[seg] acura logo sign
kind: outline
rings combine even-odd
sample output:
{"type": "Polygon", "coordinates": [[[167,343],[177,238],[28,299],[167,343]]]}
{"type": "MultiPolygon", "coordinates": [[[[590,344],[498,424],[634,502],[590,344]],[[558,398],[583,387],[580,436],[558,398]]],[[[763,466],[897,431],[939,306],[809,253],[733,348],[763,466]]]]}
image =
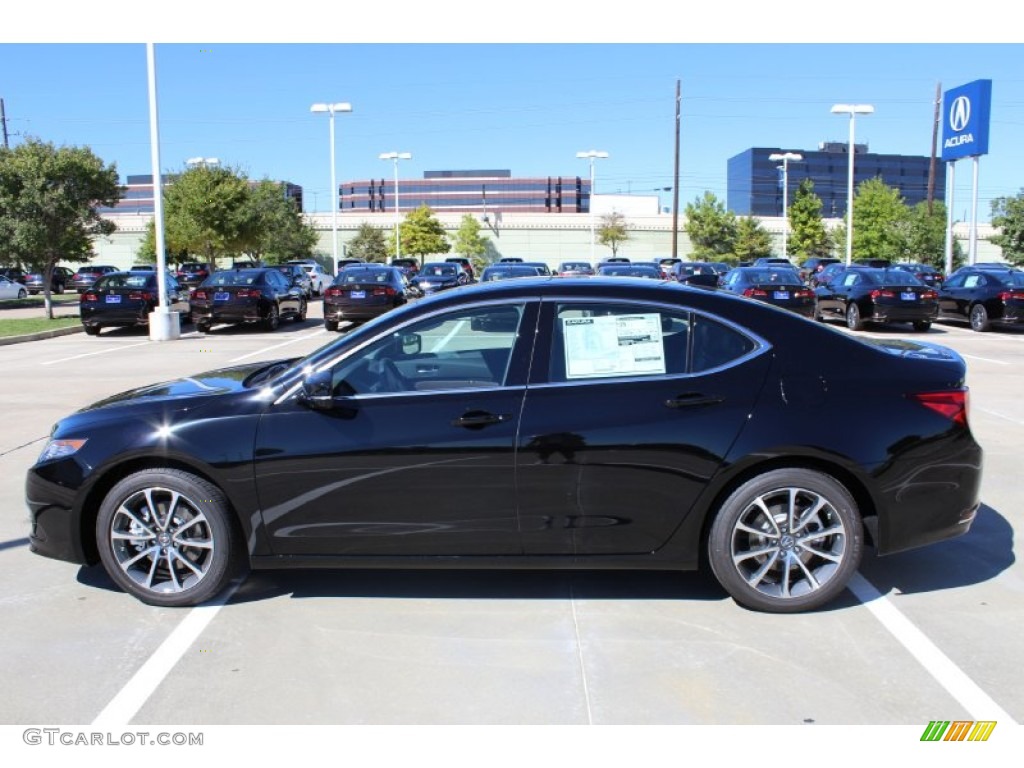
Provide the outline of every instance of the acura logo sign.
{"type": "Polygon", "coordinates": [[[969,123],[971,107],[969,98],[966,96],[958,96],[952,103],[949,113],[949,120],[950,126],[954,132],[960,132],[964,130],[969,123]]]}

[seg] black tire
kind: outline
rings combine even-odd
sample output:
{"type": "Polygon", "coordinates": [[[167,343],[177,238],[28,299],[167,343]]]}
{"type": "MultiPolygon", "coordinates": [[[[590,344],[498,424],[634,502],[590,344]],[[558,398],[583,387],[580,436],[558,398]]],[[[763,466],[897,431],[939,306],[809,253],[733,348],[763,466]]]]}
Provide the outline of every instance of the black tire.
{"type": "Polygon", "coordinates": [[[195,321],[195,329],[199,332],[204,333],[209,333],[211,329],[211,325],[208,321],[195,321]]]}
{"type": "Polygon", "coordinates": [[[972,330],[979,332],[986,332],[990,330],[991,325],[987,310],[983,304],[979,303],[971,307],[969,315],[969,320],[972,330]]]}
{"type": "Polygon", "coordinates": [[[65,285],[62,283],[58,283],[55,287],[54,292],[59,295],[65,293],[65,285]]]}
{"type": "Polygon", "coordinates": [[[913,326],[914,330],[918,332],[925,332],[929,330],[931,326],[931,322],[926,320],[920,321],[914,321],[913,326]]]}
{"type": "Polygon", "coordinates": [[[280,315],[278,307],[275,303],[269,308],[267,315],[262,322],[264,330],[271,332],[275,331],[279,327],[280,321],[280,315]]]}
{"type": "Polygon", "coordinates": [[[337,331],[340,324],[336,321],[330,320],[325,320],[324,324],[327,331],[337,331]]]}
{"type": "Polygon", "coordinates": [[[302,323],[306,321],[307,315],[307,311],[308,307],[307,303],[304,298],[301,302],[301,306],[299,312],[294,315],[293,320],[297,323],[302,323]]]}
{"type": "Polygon", "coordinates": [[[28,293],[24,288],[20,289],[17,296],[18,299],[23,299],[27,298],[28,294],[28,293]]]}
{"type": "Polygon", "coordinates": [[[83,326],[84,330],[87,335],[95,336],[99,335],[101,328],[97,325],[91,325],[87,324],[83,326]]]}
{"type": "Polygon", "coordinates": [[[864,329],[864,322],[861,316],[859,308],[856,302],[851,302],[848,306],[846,312],[846,323],[848,328],[853,331],[860,331],[864,329]]]}
{"type": "Polygon", "coordinates": [[[243,568],[241,540],[224,496],[217,487],[202,478],[177,469],[151,469],[134,473],[121,480],[108,493],[100,506],[96,524],[96,538],[101,560],[107,572],[117,585],[143,602],[151,605],[173,607],[191,606],[215,598],[243,568]]]}
{"type": "Polygon", "coordinates": [[[863,526],[855,501],[846,488],[831,476],[812,470],[798,468],[771,470],[753,478],[734,491],[717,512],[708,539],[709,560],[715,577],[737,603],[756,610],[777,613],[790,613],[815,609],[834,599],[845,587],[859,565],[863,546],[863,526]]]}

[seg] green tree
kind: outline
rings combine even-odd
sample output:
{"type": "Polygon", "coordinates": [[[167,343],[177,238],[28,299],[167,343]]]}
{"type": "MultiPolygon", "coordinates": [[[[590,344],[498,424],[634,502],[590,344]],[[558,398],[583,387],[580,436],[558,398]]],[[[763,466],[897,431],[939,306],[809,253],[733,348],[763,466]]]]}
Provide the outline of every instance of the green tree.
{"type": "Polygon", "coordinates": [[[759,220],[752,217],[739,217],[737,223],[734,251],[739,260],[752,260],[757,258],[770,256],[772,252],[772,236],[764,227],[759,220]]]}
{"type": "Polygon", "coordinates": [[[703,197],[699,197],[685,207],[685,230],[694,248],[692,258],[696,261],[719,261],[722,257],[734,254],[738,225],[735,214],[727,210],[712,192],[706,190],[703,197]]]}
{"type": "MultiPolygon", "coordinates": [[[[947,216],[945,204],[936,200],[933,204],[933,211],[929,215],[927,202],[920,202],[911,209],[905,227],[905,258],[910,261],[925,264],[945,270],[945,249],[947,216]]],[[[963,264],[964,260],[963,249],[959,241],[953,238],[953,269],[963,264]]]]}
{"type": "MultiPolygon", "coordinates": [[[[402,253],[419,257],[422,262],[423,257],[429,254],[447,253],[452,249],[440,221],[433,214],[432,210],[428,206],[424,205],[408,213],[400,225],[400,238],[402,253]]],[[[393,253],[393,242],[389,246],[389,254],[393,253]]]]}
{"type": "Polygon", "coordinates": [[[98,207],[115,205],[122,193],[115,164],[107,165],[87,147],[56,147],[33,137],[13,148],[0,147],[0,263],[19,263],[28,270],[42,272],[44,276],[44,301],[47,318],[53,319],[50,290],[53,270],[58,261],[77,263],[87,262],[92,255],[92,237],[112,234],[117,227],[109,220],[101,218],[98,207]]]}
{"type": "Polygon", "coordinates": [[[854,259],[882,258],[898,261],[907,253],[907,228],[911,214],[898,189],[889,186],[877,177],[863,182],[858,186],[853,205],[853,232],[852,255],[854,259]]]}
{"type": "Polygon", "coordinates": [[[616,256],[620,245],[630,239],[627,223],[622,213],[614,211],[607,214],[602,215],[597,233],[597,239],[600,244],[611,248],[612,256],[616,256]]]}
{"type": "Polygon", "coordinates": [[[474,215],[467,213],[462,217],[459,228],[454,237],[453,248],[455,252],[470,259],[476,275],[480,275],[489,262],[486,256],[488,249],[488,237],[481,234],[481,225],[474,215]]]}
{"type": "MultiPolygon", "coordinates": [[[[164,234],[166,251],[177,256],[187,253],[217,266],[217,260],[236,256],[257,249],[259,241],[259,233],[253,222],[252,189],[246,175],[235,169],[224,167],[196,166],[180,174],[166,176],[169,181],[164,190],[164,234]]],[[[150,231],[155,226],[152,220],[138,254],[141,259],[155,260],[155,237],[150,231]]]]}
{"type": "Polygon", "coordinates": [[[315,228],[305,220],[295,201],[285,196],[284,184],[265,179],[250,187],[247,213],[243,215],[244,227],[248,229],[248,239],[251,244],[247,250],[252,257],[274,264],[283,263],[291,259],[312,257],[318,238],[315,228]]]}
{"type": "Polygon", "coordinates": [[[802,179],[792,202],[787,211],[790,231],[787,237],[787,250],[801,261],[812,256],[820,257],[829,255],[833,252],[834,244],[825,224],[821,213],[823,205],[821,199],[813,191],[814,185],[812,179],[802,179]]]}
{"type": "Polygon", "coordinates": [[[388,252],[388,242],[384,230],[367,222],[362,222],[355,236],[348,242],[347,249],[348,255],[354,258],[358,258],[367,262],[386,263],[388,252]]]}
{"type": "Polygon", "coordinates": [[[1001,229],[1000,233],[989,238],[989,241],[1001,248],[1003,257],[1007,261],[1016,266],[1024,265],[1024,189],[1014,197],[1001,197],[992,201],[991,205],[993,226],[1001,229]]]}

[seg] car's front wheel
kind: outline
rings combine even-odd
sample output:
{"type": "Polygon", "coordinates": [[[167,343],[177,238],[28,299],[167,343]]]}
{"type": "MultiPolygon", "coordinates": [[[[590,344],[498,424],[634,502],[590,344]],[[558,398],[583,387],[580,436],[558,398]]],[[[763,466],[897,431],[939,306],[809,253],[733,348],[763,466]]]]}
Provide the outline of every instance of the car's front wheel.
{"type": "Polygon", "coordinates": [[[102,563],[110,576],[121,588],[150,605],[177,607],[194,605],[216,597],[239,571],[243,561],[239,536],[229,516],[228,504],[218,488],[200,477],[175,469],[149,469],[129,475],[111,489],[101,504],[96,525],[96,537],[102,563]]]}
{"type": "Polygon", "coordinates": [[[848,328],[853,331],[860,331],[864,329],[864,322],[861,316],[859,308],[855,302],[851,302],[847,308],[846,315],[846,323],[848,328]]]}
{"type": "Polygon", "coordinates": [[[749,608],[768,612],[787,613],[817,608],[837,597],[859,565],[863,543],[862,521],[854,499],[845,487],[829,475],[808,469],[795,468],[768,471],[747,481],[733,492],[718,511],[708,538],[709,561],[716,578],[737,602],[749,608]]]}

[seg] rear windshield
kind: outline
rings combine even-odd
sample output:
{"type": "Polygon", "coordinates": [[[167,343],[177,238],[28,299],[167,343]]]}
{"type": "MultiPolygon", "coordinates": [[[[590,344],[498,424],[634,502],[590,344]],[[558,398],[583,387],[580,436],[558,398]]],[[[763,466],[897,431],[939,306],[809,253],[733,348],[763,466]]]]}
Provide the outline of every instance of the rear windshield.
{"type": "Polygon", "coordinates": [[[456,274],[457,270],[456,266],[452,264],[438,264],[424,267],[420,274],[429,275],[443,276],[456,274]]]}
{"type": "Polygon", "coordinates": [[[240,270],[239,271],[221,272],[213,275],[207,279],[206,284],[213,286],[244,286],[253,285],[259,282],[263,272],[240,270]]]}
{"type": "Polygon", "coordinates": [[[336,284],[350,283],[373,282],[383,283],[388,282],[389,274],[387,270],[373,270],[346,268],[336,279],[336,284]]]}
{"type": "Polygon", "coordinates": [[[154,282],[154,276],[150,274],[140,273],[130,274],[118,274],[108,275],[99,279],[94,285],[95,290],[126,288],[133,288],[137,289],[144,288],[150,285],[154,282]]]}

